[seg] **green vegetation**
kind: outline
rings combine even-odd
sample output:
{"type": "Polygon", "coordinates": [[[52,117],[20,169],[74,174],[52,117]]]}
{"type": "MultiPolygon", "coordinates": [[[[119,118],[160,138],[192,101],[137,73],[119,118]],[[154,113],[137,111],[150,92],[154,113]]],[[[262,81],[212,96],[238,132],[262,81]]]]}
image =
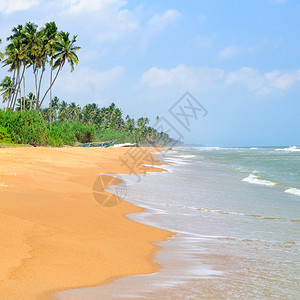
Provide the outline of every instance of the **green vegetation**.
{"type": "Polygon", "coordinates": [[[12,144],[12,142],[10,134],[8,134],[7,129],[5,127],[1,126],[0,127],[0,142],[1,144],[5,143],[3,144],[9,143],[7,144],[12,144]]]}
{"type": "Polygon", "coordinates": [[[74,69],[74,66],[78,64],[79,59],[76,52],[81,48],[75,45],[77,36],[70,38],[70,34],[60,30],[59,32],[55,22],[46,23],[39,31],[36,24],[29,22],[24,25],[19,25],[12,29],[12,35],[7,38],[8,44],[5,48],[4,53],[0,53],[0,59],[2,58],[3,67],[7,67],[9,72],[13,76],[6,76],[0,84],[0,90],[7,109],[15,110],[15,106],[19,101],[19,107],[21,111],[25,110],[27,101],[31,109],[40,110],[47,95],[50,91],[50,100],[51,98],[51,90],[59,74],[67,61],[71,67],[71,73],[74,69]],[[32,77],[30,78],[34,83],[34,94],[26,100],[26,87],[25,72],[28,68],[32,70],[32,77]],[[50,80],[48,88],[42,93],[42,86],[45,73],[48,67],[50,80]]]}
{"type": "Polygon", "coordinates": [[[44,146],[48,145],[57,147],[65,145],[75,146],[78,143],[83,143],[95,141],[105,141],[116,140],[120,143],[131,142],[146,145],[174,145],[175,141],[166,134],[162,132],[158,132],[155,128],[148,126],[149,122],[148,118],[140,118],[136,121],[127,115],[124,120],[121,110],[113,103],[108,107],[99,108],[96,104],[89,104],[81,108],[73,102],[69,105],[66,101],[59,102],[58,98],[54,97],[51,108],[53,113],[50,118],[49,108],[43,108],[39,111],[27,109],[23,111],[17,109],[16,111],[8,110],[0,110],[0,142],[5,139],[18,144],[27,144],[35,146],[44,146]],[[50,131],[50,120],[52,125],[50,131]]]}
{"type": "Polygon", "coordinates": [[[70,65],[72,73],[79,60],[76,52],[81,48],[75,45],[77,35],[70,38],[70,34],[59,30],[54,22],[47,23],[39,30],[36,24],[29,22],[23,26],[19,25],[12,29],[12,35],[7,38],[8,43],[4,52],[0,52],[0,60],[11,76],[6,76],[0,83],[0,92],[5,104],[4,110],[0,110],[0,143],[13,144],[24,144],[36,146],[59,146],[68,145],[73,146],[77,144],[95,141],[107,141],[116,140],[120,143],[130,142],[146,145],[174,145],[175,141],[165,133],[159,132],[149,125],[150,119],[143,117],[135,120],[128,115],[124,118],[121,110],[113,103],[107,107],[100,108],[94,103],[86,105],[82,108],[74,102],[68,103],[52,96],[52,88],[67,61],[70,65]],[[33,84],[35,90],[26,95],[26,85],[30,79],[33,84]],[[42,87],[47,72],[50,79],[47,88],[42,92],[42,87]],[[44,107],[47,94],[49,97],[49,107],[44,107]],[[24,79],[30,73],[31,77],[24,79]]]}

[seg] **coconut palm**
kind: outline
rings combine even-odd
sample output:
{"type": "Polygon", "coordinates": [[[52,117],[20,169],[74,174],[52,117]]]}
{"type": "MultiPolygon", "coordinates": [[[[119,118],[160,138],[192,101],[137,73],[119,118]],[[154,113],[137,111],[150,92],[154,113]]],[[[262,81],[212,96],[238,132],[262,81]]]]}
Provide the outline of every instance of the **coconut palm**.
{"type": "Polygon", "coordinates": [[[36,99],[35,95],[31,92],[30,94],[29,92],[28,99],[28,100],[30,104],[30,110],[34,108],[36,108],[36,99]]]}
{"type": "MultiPolygon", "coordinates": [[[[53,79],[53,59],[56,52],[55,44],[56,40],[57,32],[58,34],[58,29],[55,23],[53,22],[49,22],[51,23],[47,23],[45,27],[46,29],[48,40],[48,48],[50,59],[49,63],[50,63],[50,109],[50,115],[52,115],[52,88],[51,84],[53,79]]],[[[52,118],[50,118],[50,131],[51,129],[51,124],[52,118]]],[[[55,119],[56,117],[56,112],[55,114],[55,119]]],[[[57,101],[57,105],[58,107],[58,103],[57,101]]]]}
{"type": "Polygon", "coordinates": [[[77,37],[78,36],[73,36],[73,37],[70,41],[70,37],[69,39],[70,34],[62,31],[57,34],[57,39],[54,46],[55,50],[55,55],[53,56],[54,62],[53,69],[57,68],[57,72],[50,86],[45,93],[41,101],[40,106],[41,106],[46,96],[52,87],[56,80],[66,61],[70,64],[72,73],[74,70],[74,66],[78,64],[79,59],[76,53],[76,52],[81,48],[75,45],[77,37]]]}
{"type": "MultiPolygon", "coordinates": [[[[2,52],[0,50],[0,62],[1,60],[4,56],[2,52]]],[[[0,43],[1,45],[2,41],[0,38],[0,43]]]]}
{"type": "Polygon", "coordinates": [[[98,104],[93,103],[91,104],[87,104],[82,110],[82,121],[85,125],[100,124],[102,119],[101,116],[101,112],[97,105],[98,104]]]}
{"type": "Polygon", "coordinates": [[[125,126],[126,130],[130,132],[131,133],[133,133],[135,126],[135,122],[134,118],[130,118],[130,117],[128,114],[125,119],[126,120],[125,122],[125,126]]]}
{"type": "Polygon", "coordinates": [[[59,114],[58,116],[59,120],[66,120],[68,116],[68,103],[66,101],[62,101],[59,106],[59,114]],[[62,115],[63,117],[63,118],[61,117],[62,115]]]}
{"type": "Polygon", "coordinates": [[[2,81],[0,84],[0,91],[2,92],[1,94],[3,98],[3,102],[7,102],[7,104],[5,110],[9,107],[11,99],[12,94],[14,93],[15,89],[14,79],[8,76],[6,76],[2,81]]]}
{"type": "Polygon", "coordinates": [[[59,99],[56,95],[51,101],[51,104],[50,109],[51,107],[50,111],[52,115],[53,113],[53,119],[56,120],[58,111],[59,111],[60,103],[59,104],[59,99]]]}
{"type": "Polygon", "coordinates": [[[24,100],[22,96],[22,99],[17,99],[16,110],[19,111],[23,111],[21,110],[27,111],[25,110],[30,110],[31,105],[31,101],[30,99],[26,97],[24,100]]]}
{"type": "Polygon", "coordinates": [[[45,49],[46,47],[46,52],[48,57],[48,61],[50,66],[50,100],[49,104],[50,118],[50,129],[51,131],[52,119],[52,89],[51,82],[52,84],[53,65],[53,61],[56,50],[55,46],[58,29],[54,21],[49,23],[46,23],[44,28],[42,29],[44,41],[45,49]]]}
{"type": "Polygon", "coordinates": [[[4,66],[9,66],[9,72],[13,72],[13,80],[14,78],[16,84],[16,88],[13,93],[11,101],[10,108],[14,109],[17,97],[18,92],[20,92],[20,96],[21,96],[21,92],[20,87],[24,74],[26,65],[26,57],[25,50],[21,35],[16,35],[15,38],[9,37],[11,38],[11,42],[6,48],[5,53],[7,57],[4,61],[4,66]],[[15,77],[16,74],[16,79],[15,77]]]}
{"type": "Polygon", "coordinates": [[[81,110],[78,104],[77,106],[75,102],[71,102],[68,108],[68,114],[71,119],[75,121],[78,121],[80,117],[80,114],[81,110]]]}
{"type": "Polygon", "coordinates": [[[44,34],[42,30],[39,31],[37,30],[38,26],[31,22],[25,24],[23,31],[24,37],[24,42],[26,45],[28,53],[28,57],[30,58],[29,62],[29,66],[32,66],[34,76],[35,94],[37,101],[37,105],[39,102],[39,95],[46,64],[46,52],[44,38],[44,34]]]}
{"type": "MultiPolygon", "coordinates": [[[[13,37],[20,37],[22,43],[24,48],[24,57],[23,61],[24,67],[28,68],[32,65],[33,70],[35,86],[35,95],[37,95],[38,81],[38,71],[40,67],[40,57],[41,47],[39,39],[37,35],[37,25],[31,22],[27,22],[23,28],[20,24],[18,27],[20,32],[16,32],[13,37]]],[[[23,79],[23,94],[25,95],[25,76],[23,79]]]]}

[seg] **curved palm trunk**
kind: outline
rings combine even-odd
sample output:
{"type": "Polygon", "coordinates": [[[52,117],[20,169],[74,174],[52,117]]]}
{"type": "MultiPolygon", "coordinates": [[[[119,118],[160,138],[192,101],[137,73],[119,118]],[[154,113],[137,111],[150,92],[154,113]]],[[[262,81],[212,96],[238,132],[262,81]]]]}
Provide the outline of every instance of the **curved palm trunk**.
{"type": "Polygon", "coordinates": [[[18,86],[15,98],[14,105],[14,107],[17,99],[17,95],[19,91],[20,94],[20,102],[21,112],[22,110],[22,101],[21,88],[20,90],[21,83],[23,79],[25,71],[25,65],[24,65],[22,73],[20,80],[19,78],[18,86]]]}
{"type": "Polygon", "coordinates": [[[38,76],[38,71],[36,68],[34,71],[35,81],[34,92],[35,90],[36,104],[38,108],[37,90],[38,76]]]}
{"type": "Polygon", "coordinates": [[[41,88],[42,80],[45,70],[45,69],[44,65],[42,68],[42,72],[40,76],[39,82],[37,90],[37,101],[39,101],[40,96],[40,92],[41,88]]]}
{"type": "Polygon", "coordinates": [[[18,93],[18,89],[17,87],[19,84],[19,75],[20,71],[18,67],[17,72],[16,87],[14,91],[13,97],[11,105],[12,105],[12,110],[14,110],[15,106],[18,93]]]}
{"type": "MultiPolygon", "coordinates": [[[[52,86],[50,89],[50,130],[51,132],[52,122],[52,86]]],[[[50,85],[51,87],[52,77],[52,68],[51,66],[50,79],[50,85]]]]}
{"type": "Polygon", "coordinates": [[[56,80],[58,76],[58,75],[62,68],[64,64],[64,61],[62,61],[58,68],[58,70],[51,84],[50,85],[50,86],[45,93],[43,97],[39,106],[39,108],[42,104],[46,96],[52,87],[56,80]]]}
{"type": "MultiPolygon", "coordinates": [[[[13,88],[10,93],[9,96],[8,105],[7,103],[7,108],[11,109],[10,108],[10,107],[12,100],[13,92],[15,87],[14,86],[14,85],[11,87],[13,88]]],[[[14,69],[12,80],[12,85],[13,83],[14,84],[15,78],[16,69],[14,69]]]]}
{"type": "MultiPolygon", "coordinates": [[[[24,112],[26,109],[26,101],[25,86],[25,74],[23,77],[23,102],[24,112]]],[[[25,68],[25,65],[24,66],[25,68]]]]}

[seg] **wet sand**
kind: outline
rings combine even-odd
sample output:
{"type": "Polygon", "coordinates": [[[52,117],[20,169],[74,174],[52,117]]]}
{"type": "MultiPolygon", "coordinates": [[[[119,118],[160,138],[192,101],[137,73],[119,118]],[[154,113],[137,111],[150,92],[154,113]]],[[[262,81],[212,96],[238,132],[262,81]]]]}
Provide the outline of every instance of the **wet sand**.
{"type": "MultiPolygon", "coordinates": [[[[115,196],[103,191],[109,184],[119,184],[119,180],[106,175],[98,175],[104,173],[118,174],[134,172],[143,174],[146,170],[158,172],[158,168],[144,167],[142,163],[149,164],[148,160],[139,153],[129,156],[126,148],[13,148],[9,149],[0,149],[0,245],[1,252],[0,261],[0,294],[2,299],[51,299],[54,292],[68,289],[100,285],[120,276],[153,273],[159,269],[159,265],[152,261],[154,253],[159,248],[153,243],[170,238],[172,233],[131,221],[124,216],[127,214],[143,211],[142,209],[119,199],[115,196]],[[129,169],[129,165],[135,168],[129,169]]],[[[154,150],[144,149],[149,152],[154,150]]]]}

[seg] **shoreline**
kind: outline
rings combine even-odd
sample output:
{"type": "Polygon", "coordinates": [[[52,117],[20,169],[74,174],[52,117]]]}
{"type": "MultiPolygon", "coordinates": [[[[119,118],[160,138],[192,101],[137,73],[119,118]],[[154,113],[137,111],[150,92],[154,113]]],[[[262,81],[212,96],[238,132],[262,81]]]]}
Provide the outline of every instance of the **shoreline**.
{"type": "MultiPolygon", "coordinates": [[[[99,173],[128,174],[125,165],[121,165],[119,157],[126,157],[127,148],[88,149],[72,148],[9,148],[0,150],[0,183],[6,186],[0,188],[0,212],[2,225],[5,229],[0,240],[0,246],[4,251],[1,274],[0,293],[8,299],[30,299],[55,299],[54,294],[59,291],[105,284],[116,278],[128,275],[147,274],[155,272],[159,269],[159,265],[153,262],[153,256],[160,247],[154,243],[169,239],[173,233],[131,221],[125,215],[145,210],[124,201],[114,207],[103,207],[93,199],[92,190],[93,182],[99,177],[99,173]]],[[[139,173],[154,171],[158,173],[159,168],[145,167],[146,161],[141,160],[134,168],[134,172],[139,173]]],[[[103,191],[109,182],[103,180],[103,191]]],[[[155,160],[155,166],[161,166],[159,162],[155,160]]],[[[148,153],[155,149],[144,149],[148,153]]],[[[102,197],[110,193],[102,192],[102,197]]],[[[115,201],[117,196],[109,196],[115,201]]]]}

